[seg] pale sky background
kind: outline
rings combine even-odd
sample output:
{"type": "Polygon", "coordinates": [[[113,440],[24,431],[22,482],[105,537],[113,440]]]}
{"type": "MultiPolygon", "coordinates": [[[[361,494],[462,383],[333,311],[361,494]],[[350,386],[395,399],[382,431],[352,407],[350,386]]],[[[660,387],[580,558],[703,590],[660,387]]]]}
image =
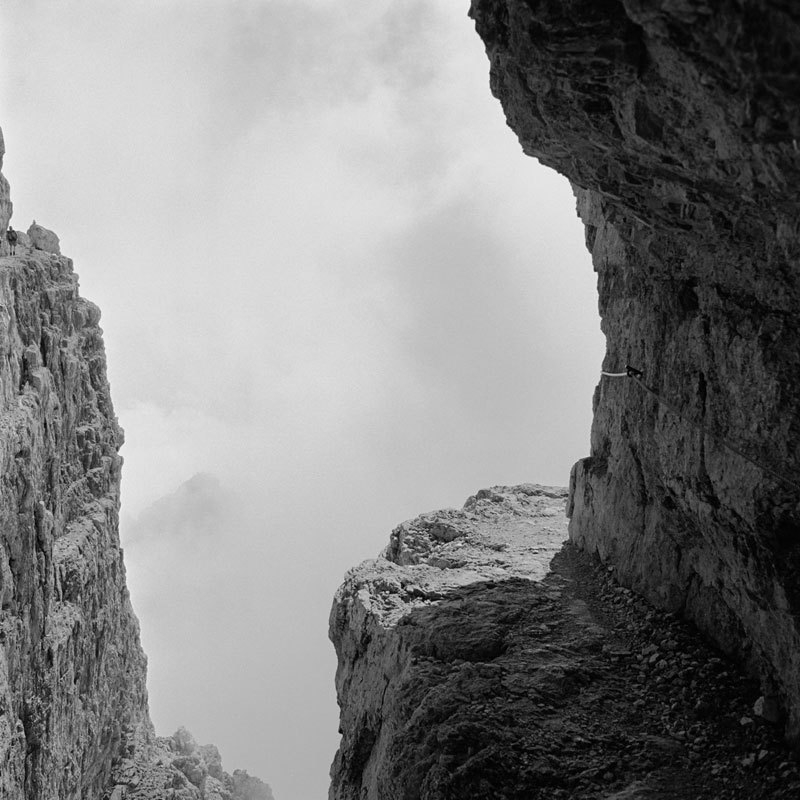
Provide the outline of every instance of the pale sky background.
{"type": "Polygon", "coordinates": [[[382,550],[394,525],[423,511],[460,504],[488,484],[530,482],[566,485],[571,464],[588,453],[591,399],[603,353],[591,265],[568,182],[524,156],[488,87],[488,61],[467,13],[468,0],[136,0],[4,0],[1,26],[0,113],[16,228],[26,230],[33,218],[56,232],[81,279],[82,294],[101,306],[115,409],[126,432],[122,530],[131,592],[148,657],[151,713],[161,735],[185,724],[199,741],[218,744],[226,769],[244,768],[271,784],[277,800],[310,800],[327,797],[328,769],[338,743],[334,652],[326,637],[331,598],[346,569],[382,550]]]}

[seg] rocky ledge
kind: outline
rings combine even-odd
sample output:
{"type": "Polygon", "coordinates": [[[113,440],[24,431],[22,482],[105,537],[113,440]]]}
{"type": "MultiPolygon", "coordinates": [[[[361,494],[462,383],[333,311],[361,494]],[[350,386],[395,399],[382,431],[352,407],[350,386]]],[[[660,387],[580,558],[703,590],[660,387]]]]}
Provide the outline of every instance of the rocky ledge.
{"type": "Polygon", "coordinates": [[[630,364],[644,373],[639,379],[603,377],[595,394],[590,456],[576,464],[572,479],[570,535],[576,544],[615,566],[618,579],[660,606],[689,618],[728,652],[745,659],[765,690],[785,707],[787,736],[800,740],[800,195],[800,19],[797,4],[780,0],[607,0],[472,0],[471,12],[490,59],[491,86],[525,152],[572,180],[598,280],[600,313],[608,347],[603,369],[616,374],[630,364]]]}
{"type": "Polygon", "coordinates": [[[800,780],[796,763],[784,745],[770,703],[736,665],[708,645],[695,629],[617,583],[614,571],[566,543],[565,490],[527,485],[487,489],[468,499],[463,509],[425,514],[396,528],[383,555],[352,570],[335,597],[329,629],[339,660],[336,683],[341,712],[342,741],[332,768],[331,800],[551,800],[555,798],[604,798],[608,800],[727,800],[798,797],[800,780]]]}

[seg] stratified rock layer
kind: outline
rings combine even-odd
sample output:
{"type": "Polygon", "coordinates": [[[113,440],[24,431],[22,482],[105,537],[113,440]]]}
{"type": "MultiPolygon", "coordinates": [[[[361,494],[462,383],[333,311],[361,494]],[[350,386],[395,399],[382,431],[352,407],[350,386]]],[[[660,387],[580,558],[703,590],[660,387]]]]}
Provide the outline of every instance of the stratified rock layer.
{"type": "Polygon", "coordinates": [[[620,579],[662,606],[683,612],[729,651],[743,656],[787,706],[789,735],[800,736],[800,275],[800,18],[795,3],[750,0],[709,4],[695,1],[589,0],[473,0],[471,12],[491,62],[491,85],[525,151],[566,175],[573,183],[598,279],[602,328],[607,338],[606,371],[619,372],[628,363],[643,371],[643,381],[660,399],[631,379],[603,378],[596,392],[591,456],[575,466],[572,482],[571,539],[615,565],[620,579]]]}

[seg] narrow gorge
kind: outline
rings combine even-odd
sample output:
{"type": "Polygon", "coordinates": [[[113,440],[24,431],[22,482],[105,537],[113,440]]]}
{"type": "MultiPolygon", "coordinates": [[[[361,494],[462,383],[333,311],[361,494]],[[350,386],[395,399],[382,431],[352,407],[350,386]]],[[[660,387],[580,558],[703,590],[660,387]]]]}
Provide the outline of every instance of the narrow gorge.
{"type": "Polygon", "coordinates": [[[458,511],[426,516],[396,529],[382,557],[351,572],[333,604],[330,632],[339,656],[338,687],[343,739],[333,767],[332,800],[406,798],[717,798],[796,797],[798,788],[794,751],[800,738],[800,197],[800,14],[792,2],[745,0],[708,4],[698,0],[473,0],[470,12],[488,54],[491,87],[524,151],[571,180],[597,278],[600,314],[608,349],[595,395],[590,454],[573,467],[568,493],[559,506],[554,491],[522,487],[483,490],[458,511]],[[569,541],[545,577],[527,569],[531,551],[547,552],[553,542],[541,529],[542,513],[561,509],[569,518],[569,541]],[[515,564],[516,539],[527,524],[526,555],[515,564]]]}
{"type": "MultiPolygon", "coordinates": [[[[329,631],[336,653],[341,742],[331,768],[330,800],[763,800],[800,797],[800,160],[800,10],[789,0],[472,0],[469,13],[488,58],[489,85],[524,153],[569,179],[594,265],[607,356],[599,367],[589,445],[560,488],[529,483],[480,489],[458,509],[430,512],[396,526],[379,556],[351,569],[334,598],[329,631]]],[[[122,432],[110,397],[99,309],[79,294],[78,277],[53,232],[33,223],[10,254],[5,236],[13,215],[9,184],[0,172],[0,586],[0,798],[11,800],[273,800],[270,786],[240,770],[226,773],[216,746],[198,744],[187,730],[157,737],[148,710],[145,658],[128,592],[119,529],[122,432]]]]}

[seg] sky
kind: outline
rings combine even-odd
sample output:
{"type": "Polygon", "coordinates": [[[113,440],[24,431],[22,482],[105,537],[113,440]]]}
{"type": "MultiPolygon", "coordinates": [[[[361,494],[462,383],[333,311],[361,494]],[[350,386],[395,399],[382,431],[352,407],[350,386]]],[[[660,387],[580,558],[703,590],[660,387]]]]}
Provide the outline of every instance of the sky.
{"type": "Polygon", "coordinates": [[[151,715],[160,735],[186,725],[198,741],[219,746],[226,769],[246,769],[271,784],[277,800],[325,798],[329,766],[338,743],[334,651],[326,637],[331,598],[347,569],[382,550],[394,525],[427,510],[458,506],[481,487],[526,482],[567,485],[571,463],[588,454],[591,401],[604,349],[597,313],[596,282],[567,180],[524,156],[488,86],[488,62],[463,0],[280,0],[5,0],[0,31],[0,114],[16,228],[25,231],[33,219],[57,233],[79,276],[82,294],[100,305],[115,409],[125,432],[121,530],[131,594],[148,656],[151,715]]]}

